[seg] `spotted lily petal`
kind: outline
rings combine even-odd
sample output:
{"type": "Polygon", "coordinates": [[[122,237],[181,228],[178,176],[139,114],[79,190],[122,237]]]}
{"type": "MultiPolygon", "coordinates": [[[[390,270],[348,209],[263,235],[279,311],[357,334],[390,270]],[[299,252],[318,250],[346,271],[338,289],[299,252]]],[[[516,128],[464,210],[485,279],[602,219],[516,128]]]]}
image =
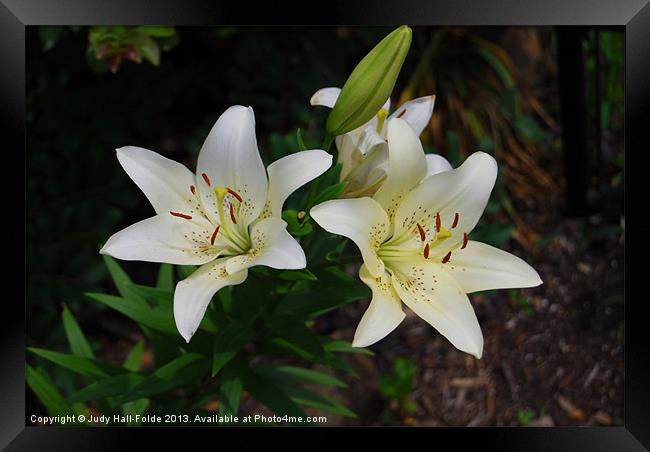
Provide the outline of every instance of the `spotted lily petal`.
{"type": "Polygon", "coordinates": [[[442,265],[415,260],[411,262],[396,264],[392,278],[393,284],[402,301],[420,317],[430,324],[444,336],[457,348],[462,351],[481,358],[483,349],[483,338],[480,327],[473,309],[467,296],[452,276],[450,276],[442,265]]]}
{"type": "Polygon", "coordinates": [[[469,240],[464,249],[454,254],[453,261],[449,265],[445,266],[462,288],[465,293],[495,289],[533,287],[540,285],[542,281],[536,271],[527,263],[515,255],[483,243],[469,240]]]}
{"type": "Polygon", "coordinates": [[[360,249],[366,267],[371,276],[378,277],[384,274],[384,265],[377,255],[377,249],[389,233],[389,222],[385,211],[377,202],[370,198],[365,197],[354,199],[343,199],[327,201],[311,209],[310,214],[319,225],[329,232],[347,237],[353,241],[360,249]]]}
{"type": "Polygon", "coordinates": [[[364,264],[360,270],[359,275],[362,280],[367,286],[371,288],[373,296],[370,304],[363,316],[355,332],[352,344],[355,347],[367,347],[382,339],[396,328],[402,321],[405,317],[405,313],[402,311],[400,299],[393,288],[390,275],[385,271],[381,276],[376,278],[372,276],[364,264]]]}
{"type": "Polygon", "coordinates": [[[226,262],[226,269],[229,274],[235,274],[256,265],[261,265],[279,269],[301,269],[306,267],[306,258],[304,252],[298,243],[286,230],[287,223],[278,218],[270,217],[255,223],[251,228],[251,238],[252,246],[248,253],[232,257],[226,262]]]}
{"type": "Polygon", "coordinates": [[[190,220],[172,216],[167,212],[138,222],[112,235],[99,252],[123,260],[134,260],[151,262],[168,263],[179,265],[199,265],[210,261],[217,257],[217,250],[210,245],[211,225],[207,220],[197,217],[190,220]]]}
{"type": "Polygon", "coordinates": [[[246,279],[248,271],[244,270],[235,274],[229,274],[226,270],[226,263],[230,258],[221,258],[202,266],[184,280],[179,282],[176,287],[173,304],[174,317],[177,328],[183,338],[188,342],[199,327],[208,306],[214,294],[220,289],[226,286],[240,284],[246,279]]]}
{"type": "Polygon", "coordinates": [[[264,208],[266,201],[268,184],[265,170],[258,150],[255,131],[255,120],[252,107],[234,106],[224,112],[219,118],[211,130],[202,147],[198,157],[197,170],[197,181],[205,205],[216,207],[213,189],[218,186],[230,188],[238,193],[243,199],[239,215],[243,223],[247,225],[257,218],[264,208]]]}

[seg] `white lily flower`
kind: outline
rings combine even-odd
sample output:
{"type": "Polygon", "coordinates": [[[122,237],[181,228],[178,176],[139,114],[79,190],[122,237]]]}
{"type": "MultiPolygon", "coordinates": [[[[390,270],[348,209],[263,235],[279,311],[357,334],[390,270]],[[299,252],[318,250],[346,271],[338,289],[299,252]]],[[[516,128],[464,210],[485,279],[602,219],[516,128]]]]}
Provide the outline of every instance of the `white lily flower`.
{"type": "Polygon", "coordinates": [[[212,128],[199,153],[196,176],[183,165],[146,149],[129,146],[117,149],[117,157],[126,172],[146,195],[156,212],[155,216],[139,222],[111,236],[100,252],[121,259],[188,265],[202,265],[192,275],[177,284],[174,296],[174,318],[179,332],[188,342],[199,326],[212,296],[222,287],[243,283],[251,266],[260,265],[281,269],[303,269],[306,265],[305,254],[299,244],[286,230],[286,224],[281,218],[282,204],[291,193],[327,170],[332,165],[332,157],[322,150],[308,150],[286,156],[269,165],[266,172],[260,157],[256,139],[254,113],[251,107],[233,106],[223,113],[212,128]]]}
{"type": "MultiPolygon", "coordinates": [[[[386,142],[387,129],[386,124],[394,118],[400,118],[407,122],[416,132],[418,137],[429,123],[434,106],[435,96],[431,95],[419,98],[406,102],[390,115],[390,97],[380,111],[367,123],[354,130],[335,138],[335,142],[338,150],[338,161],[342,166],[339,180],[348,182],[343,194],[344,197],[350,198],[373,195],[386,178],[388,162],[388,150],[386,142]]],[[[310,100],[312,106],[322,106],[333,108],[340,93],[340,88],[332,87],[321,89],[314,94],[310,100]]],[[[428,175],[451,169],[451,165],[444,157],[433,154],[426,154],[428,175]]]]}
{"type": "Polygon", "coordinates": [[[359,247],[364,262],[360,270],[360,278],[372,289],[373,299],[355,331],[353,346],[366,347],[385,337],[405,318],[402,302],[442,334],[457,348],[480,358],[483,347],[483,337],[473,309],[466,294],[481,290],[536,286],[543,283],[536,271],[520,258],[486,244],[467,239],[484,211],[497,176],[497,167],[495,159],[483,152],[473,153],[459,168],[427,177],[425,156],[417,134],[403,119],[393,119],[388,123],[389,169],[387,179],[373,198],[331,200],[314,207],[310,213],[314,220],[327,231],[347,237],[359,247]]]}

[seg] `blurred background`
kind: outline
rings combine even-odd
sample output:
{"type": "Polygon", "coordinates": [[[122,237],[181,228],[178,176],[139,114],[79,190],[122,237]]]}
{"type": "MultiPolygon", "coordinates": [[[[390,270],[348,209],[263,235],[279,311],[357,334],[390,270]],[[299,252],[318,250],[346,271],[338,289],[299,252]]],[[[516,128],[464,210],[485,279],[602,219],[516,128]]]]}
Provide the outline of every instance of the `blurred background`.
{"type": "MultiPolygon", "coordinates": [[[[533,289],[485,292],[471,296],[485,337],[484,357],[479,361],[460,352],[413,314],[392,334],[370,348],[377,356],[354,354],[346,357],[362,378],[346,378],[349,388],[333,388],[330,396],[357,412],[358,420],[328,415],[328,425],[421,425],[425,426],[544,425],[622,425],[624,392],[623,253],[624,246],[623,29],[515,27],[413,27],[413,43],[392,97],[395,106],[415,97],[436,94],[433,118],[422,136],[426,151],[443,154],[455,166],[478,148],[495,155],[501,171],[485,215],[473,238],[499,246],[524,258],[539,272],[545,284],[533,289]]],[[[132,321],[83,297],[85,291],[115,292],[97,249],[115,231],[152,215],[153,209],[117,163],[114,148],[135,145],[155,150],[193,169],[200,146],[217,117],[231,104],[251,105],[256,112],[258,142],[266,163],[298,150],[295,130],[300,126],[308,147],[319,147],[328,110],[309,106],[309,98],[320,87],[342,85],[355,65],[391,28],[344,27],[308,28],[29,27],[27,47],[27,344],[64,351],[66,342],[60,319],[63,302],[71,308],[100,360],[119,363],[142,334],[132,321]]],[[[368,303],[364,300],[317,318],[316,331],[349,340],[368,303]]],[[[62,390],[73,387],[75,375],[32,356],[29,360],[47,371],[62,390]]],[[[123,265],[135,281],[145,284],[154,281],[158,266],[124,261],[123,265]]],[[[242,401],[242,412],[264,412],[251,397],[242,401]]],[[[27,412],[44,412],[36,398],[29,394],[27,412]]]]}

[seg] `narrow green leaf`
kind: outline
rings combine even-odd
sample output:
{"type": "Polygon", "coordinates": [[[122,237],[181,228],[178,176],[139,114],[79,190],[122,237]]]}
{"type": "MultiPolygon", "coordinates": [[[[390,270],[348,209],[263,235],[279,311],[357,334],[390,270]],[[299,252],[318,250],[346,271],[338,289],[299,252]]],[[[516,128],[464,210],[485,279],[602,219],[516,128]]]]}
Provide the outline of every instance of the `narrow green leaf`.
{"type": "Polygon", "coordinates": [[[134,302],[133,298],[126,299],[101,293],[85,293],[86,296],[107,306],[121,313],[135,321],[151,328],[165,333],[176,334],[176,328],[172,317],[159,310],[152,309],[145,303],[140,303],[134,302]]]}
{"type": "MultiPolygon", "coordinates": [[[[147,398],[144,398],[124,403],[122,407],[122,413],[125,415],[133,415],[131,416],[141,415],[145,413],[149,406],[151,401],[147,398]]],[[[137,422],[129,422],[129,425],[138,425],[142,422],[137,422]]]]}
{"type": "Polygon", "coordinates": [[[140,369],[141,364],[141,360],[144,349],[144,345],[143,341],[138,341],[131,350],[128,355],[123,364],[124,368],[131,371],[136,372],[140,369]]]}
{"type": "Polygon", "coordinates": [[[136,294],[134,294],[130,286],[133,283],[128,275],[114,258],[104,254],[102,257],[109,272],[121,296],[127,298],[132,298],[136,301],[145,302],[144,298],[136,294]]]}
{"type": "Polygon", "coordinates": [[[191,275],[198,267],[193,265],[180,265],[176,267],[180,280],[185,279],[191,275]]]}
{"type": "Polygon", "coordinates": [[[210,362],[205,356],[197,353],[188,353],[164,365],[148,376],[127,394],[115,400],[115,404],[120,404],[166,392],[191,382],[195,382],[199,380],[209,372],[210,362]]]}
{"type": "Polygon", "coordinates": [[[95,378],[106,378],[120,371],[107,365],[99,363],[92,359],[61,353],[39,348],[28,347],[27,350],[52,362],[79,374],[95,378]]]}
{"type": "Polygon", "coordinates": [[[296,137],[299,150],[302,151],[306,150],[307,148],[304,142],[302,135],[301,129],[299,127],[296,132],[296,137]]]}
{"type": "Polygon", "coordinates": [[[346,417],[357,418],[356,414],[347,408],[321,395],[302,388],[289,387],[285,389],[291,400],[299,404],[316,408],[346,417]]]}
{"type": "Polygon", "coordinates": [[[234,416],[238,414],[243,384],[241,379],[235,375],[222,381],[219,390],[220,398],[219,411],[219,415],[222,416],[230,415],[234,416]]]}
{"type": "Polygon", "coordinates": [[[330,186],[322,190],[314,199],[309,207],[311,207],[332,199],[338,199],[341,195],[347,184],[347,180],[330,186]]]}
{"type": "Polygon", "coordinates": [[[281,272],[278,276],[278,278],[289,281],[298,281],[300,280],[315,281],[319,279],[309,270],[305,268],[306,269],[294,270],[286,270],[281,272]]]}
{"type": "Polygon", "coordinates": [[[218,333],[214,341],[211,372],[213,378],[228,362],[234,358],[239,351],[254,335],[253,330],[248,326],[238,322],[231,323],[218,333]]]}
{"type": "Polygon", "coordinates": [[[63,303],[62,319],[65,332],[72,354],[74,355],[92,359],[94,356],[92,349],[86,339],[76,320],[65,303],[63,303]]]}
{"type": "Polygon", "coordinates": [[[26,367],[26,379],[27,383],[38,399],[39,399],[50,415],[59,415],[72,414],[73,410],[65,403],[62,396],[57,388],[46,373],[40,369],[36,369],[28,365],[26,367]]]}
{"type": "Polygon", "coordinates": [[[254,398],[275,412],[277,415],[284,416],[284,415],[305,417],[306,415],[302,409],[292,401],[283,389],[276,385],[274,381],[258,374],[251,370],[247,370],[241,374],[244,387],[254,398]]]}
{"type": "Polygon", "coordinates": [[[273,377],[277,380],[279,380],[286,384],[307,382],[319,384],[335,386],[343,388],[347,388],[347,384],[332,375],[310,369],[292,366],[281,366],[277,367],[269,366],[257,366],[256,371],[260,373],[264,372],[265,374],[273,377]]]}
{"type": "Polygon", "coordinates": [[[328,336],[324,345],[325,350],[332,352],[345,352],[362,354],[370,356],[374,356],[374,353],[370,350],[365,348],[353,347],[351,343],[347,341],[341,340],[331,340],[328,336]]]}
{"type": "Polygon", "coordinates": [[[173,268],[172,264],[162,263],[158,273],[156,287],[159,289],[170,292],[174,290],[173,272],[173,268]]]}
{"type": "Polygon", "coordinates": [[[95,401],[104,398],[121,395],[130,392],[147,377],[134,373],[125,373],[100,380],[90,384],[71,395],[67,398],[67,402],[71,403],[91,400],[95,401]]]}

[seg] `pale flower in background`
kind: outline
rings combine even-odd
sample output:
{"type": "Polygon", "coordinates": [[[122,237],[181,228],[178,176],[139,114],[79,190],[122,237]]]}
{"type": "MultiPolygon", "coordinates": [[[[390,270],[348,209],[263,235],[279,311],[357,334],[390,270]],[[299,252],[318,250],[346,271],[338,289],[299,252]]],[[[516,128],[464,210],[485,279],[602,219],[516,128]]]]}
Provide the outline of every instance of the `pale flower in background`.
{"type": "Polygon", "coordinates": [[[393,331],[404,318],[403,303],[442,334],[457,348],[480,358],[483,350],[483,337],[474,311],[466,294],[482,290],[536,286],[543,283],[536,271],[520,258],[486,244],[469,240],[469,235],[483,213],[497,176],[497,163],[491,156],[482,152],[473,153],[459,168],[427,177],[426,160],[417,132],[404,119],[391,119],[387,126],[387,138],[389,150],[388,175],[374,197],[332,200],[313,207],[310,213],[316,222],[329,232],[345,236],[359,247],[364,262],[360,270],[360,278],[372,289],[373,299],[355,331],[353,345],[359,347],[371,345],[393,331]]]}
{"type": "Polygon", "coordinates": [[[286,224],[281,218],[282,204],[292,192],[323,173],[331,166],[332,156],[321,150],[308,150],[286,156],[269,165],[266,171],[260,157],[256,139],[254,113],[250,107],[233,106],[223,113],[211,130],[199,153],[196,175],[183,165],[144,148],[128,146],[117,150],[117,158],[127,173],[145,194],[156,211],[155,216],[139,222],[111,236],[100,252],[121,259],[188,265],[202,265],[192,275],[177,284],[174,296],[174,318],[179,332],[188,342],[199,326],[212,296],[222,287],[243,283],[251,266],[260,265],[281,269],[303,269],[306,265],[305,255],[299,244],[286,230],[286,224]]]}
{"type": "MultiPolygon", "coordinates": [[[[419,136],[429,123],[434,106],[435,95],[415,99],[405,103],[389,116],[390,104],[390,97],[378,113],[369,121],[356,129],[335,138],[335,142],[338,150],[338,163],[342,164],[340,179],[347,182],[343,196],[349,198],[373,195],[386,178],[388,163],[388,150],[386,142],[387,128],[386,123],[394,118],[400,118],[407,122],[419,136]]],[[[340,93],[340,88],[331,87],[321,89],[314,94],[310,100],[310,104],[332,108],[336,102],[340,93]]],[[[452,169],[449,163],[443,156],[432,154],[426,154],[427,175],[452,169]]]]}

